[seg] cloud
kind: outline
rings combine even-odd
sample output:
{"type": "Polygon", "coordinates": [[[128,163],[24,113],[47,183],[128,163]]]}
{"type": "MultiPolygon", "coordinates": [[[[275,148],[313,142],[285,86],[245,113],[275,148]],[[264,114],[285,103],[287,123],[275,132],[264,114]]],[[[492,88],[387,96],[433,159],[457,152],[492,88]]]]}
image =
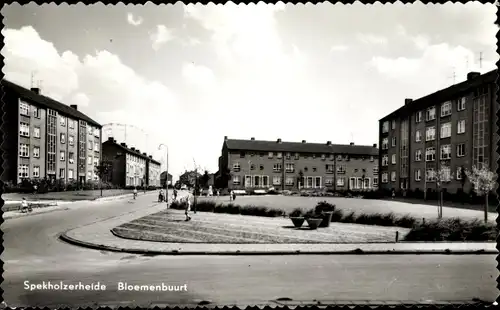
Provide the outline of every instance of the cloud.
{"type": "MultiPolygon", "coordinates": [[[[32,71],[37,70],[37,76],[43,80],[42,93],[68,105],[77,104],[80,110],[102,124],[110,123],[119,124],[128,124],[126,142],[158,158],[162,155],[157,150],[158,143],[167,143],[172,146],[172,150],[185,144],[185,139],[192,139],[189,131],[184,132],[182,139],[179,135],[164,134],[170,129],[181,128],[185,118],[182,114],[178,97],[164,84],[144,78],[131,68],[122,63],[119,57],[107,51],[99,51],[95,54],[80,58],[70,51],[59,52],[53,44],[42,39],[31,26],[18,29],[4,29],[5,45],[1,52],[6,61],[3,71],[7,79],[24,87],[29,87],[32,71]]],[[[170,155],[171,172],[178,173],[177,167],[184,165],[185,158],[179,150],[170,155]]],[[[125,137],[122,126],[114,129],[113,133],[117,140],[123,141],[125,137]]],[[[193,154],[195,146],[186,146],[181,148],[189,154],[193,154]]],[[[191,114],[191,119],[197,123],[196,114],[191,114]]]]}
{"type": "Polygon", "coordinates": [[[388,39],[386,37],[379,35],[371,34],[365,33],[367,34],[357,34],[357,36],[356,36],[358,40],[365,44],[380,45],[384,45],[388,43],[388,39]]]}
{"type": "Polygon", "coordinates": [[[330,52],[340,52],[348,50],[350,48],[346,45],[335,45],[330,48],[330,52]]]}
{"type": "Polygon", "coordinates": [[[127,13],[127,21],[130,25],[137,26],[141,25],[143,22],[143,21],[142,17],[137,17],[139,18],[135,19],[133,14],[131,13],[127,13]]]}
{"type": "Polygon", "coordinates": [[[159,50],[161,46],[175,38],[173,34],[171,29],[168,28],[164,25],[157,25],[156,31],[150,34],[150,38],[153,43],[152,44],[152,48],[155,50],[159,50]]]}
{"type": "Polygon", "coordinates": [[[214,86],[216,81],[216,77],[211,69],[205,66],[201,65],[197,65],[193,63],[188,63],[183,65],[182,71],[182,75],[187,82],[206,89],[214,86]]]}

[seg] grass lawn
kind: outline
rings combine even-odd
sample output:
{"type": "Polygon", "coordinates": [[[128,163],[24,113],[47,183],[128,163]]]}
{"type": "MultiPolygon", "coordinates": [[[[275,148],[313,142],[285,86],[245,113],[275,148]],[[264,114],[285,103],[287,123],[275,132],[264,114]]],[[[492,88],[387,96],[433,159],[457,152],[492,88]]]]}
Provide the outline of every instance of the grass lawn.
{"type": "Polygon", "coordinates": [[[247,217],[249,216],[200,212],[192,215],[192,220],[188,222],[184,221],[185,217],[182,211],[172,209],[147,216],[119,226],[113,229],[116,234],[124,238],[163,242],[194,243],[262,243],[266,244],[287,243],[353,243],[394,242],[397,230],[401,239],[411,230],[409,229],[397,227],[386,227],[340,223],[331,223],[330,227],[313,230],[307,229],[307,222],[300,230],[293,227],[291,220],[286,218],[247,217]]]}
{"type": "MultiPolygon", "coordinates": [[[[2,197],[5,201],[20,201],[24,196],[28,201],[47,200],[74,201],[83,200],[92,200],[101,197],[101,190],[82,190],[80,191],[52,192],[43,194],[31,194],[11,193],[3,194],[2,197]]],[[[125,194],[132,193],[133,190],[118,189],[110,189],[108,190],[102,190],[102,196],[104,197],[115,196],[125,194]]]]}
{"type": "MultiPolygon", "coordinates": [[[[271,195],[273,196],[238,196],[233,203],[241,206],[250,205],[281,209],[290,212],[297,208],[301,208],[307,210],[315,207],[318,202],[325,201],[335,205],[346,214],[352,212],[357,214],[364,213],[369,214],[380,213],[384,214],[392,212],[397,215],[403,216],[408,214],[413,217],[420,219],[424,218],[428,220],[437,218],[437,206],[422,204],[407,203],[398,201],[377,200],[335,197],[308,197],[271,195]]],[[[483,219],[483,212],[475,210],[462,209],[447,207],[443,207],[443,217],[446,218],[479,219],[483,219]]],[[[217,203],[230,204],[229,197],[198,197],[198,201],[212,201],[217,203]]],[[[495,212],[490,212],[488,216],[489,220],[494,222],[498,214],[495,212]]]]}

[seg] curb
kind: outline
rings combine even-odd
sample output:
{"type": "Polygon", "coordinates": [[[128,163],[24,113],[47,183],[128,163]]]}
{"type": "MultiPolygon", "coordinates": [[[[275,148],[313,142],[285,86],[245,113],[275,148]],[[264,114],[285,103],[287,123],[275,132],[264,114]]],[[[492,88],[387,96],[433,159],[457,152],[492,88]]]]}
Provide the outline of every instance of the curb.
{"type": "MultiPolygon", "coordinates": [[[[263,251],[242,251],[238,250],[226,251],[181,251],[177,250],[165,251],[160,251],[141,249],[136,249],[120,248],[99,244],[95,244],[75,239],[68,236],[65,232],[59,235],[59,239],[71,244],[82,247],[98,250],[135,254],[152,255],[150,256],[163,255],[228,255],[232,256],[247,255],[258,255],[262,256],[269,255],[433,255],[465,255],[498,254],[498,251],[484,250],[476,250],[470,251],[460,250],[456,251],[446,250],[390,250],[386,251],[374,250],[365,251],[358,248],[354,250],[344,251],[263,251]]],[[[112,231],[111,232],[115,237],[122,238],[112,231]]]]}

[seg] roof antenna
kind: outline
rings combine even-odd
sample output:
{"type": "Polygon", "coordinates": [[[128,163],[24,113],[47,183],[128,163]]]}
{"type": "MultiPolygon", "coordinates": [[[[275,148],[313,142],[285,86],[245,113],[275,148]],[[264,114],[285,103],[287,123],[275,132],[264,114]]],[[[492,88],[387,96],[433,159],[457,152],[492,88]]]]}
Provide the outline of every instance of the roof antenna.
{"type": "Polygon", "coordinates": [[[456,78],[456,74],[455,67],[453,67],[453,75],[449,78],[453,78],[453,86],[455,84],[456,78]]]}
{"type": "Polygon", "coordinates": [[[36,70],[35,70],[31,72],[31,81],[30,85],[32,85],[29,87],[34,88],[35,86],[35,80],[36,70]]]}
{"type": "Polygon", "coordinates": [[[479,61],[479,65],[481,70],[482,69],[482,65],[483,55],[482,57],[483,53],[484,52],[480,52],[479,61]]]}

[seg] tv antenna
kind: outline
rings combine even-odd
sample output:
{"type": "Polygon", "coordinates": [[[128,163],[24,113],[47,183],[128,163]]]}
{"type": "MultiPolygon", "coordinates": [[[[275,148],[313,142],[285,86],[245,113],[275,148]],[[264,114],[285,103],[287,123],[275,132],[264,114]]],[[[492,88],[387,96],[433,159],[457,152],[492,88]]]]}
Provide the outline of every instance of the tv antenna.
{"type": "Polygon", "coordinates": [[[451,77],[449,77],[453,79],[453,86],[455,84],[456,80],[456,72],[454,67],[453,69],[453,73],[451,77]]]}
{"type": "Polygon", "coordinates": [[[483,52],[480,52],[479,61],[479,65],[481,70],[482,68],[482,64],[483,56],[483,52]]]}

